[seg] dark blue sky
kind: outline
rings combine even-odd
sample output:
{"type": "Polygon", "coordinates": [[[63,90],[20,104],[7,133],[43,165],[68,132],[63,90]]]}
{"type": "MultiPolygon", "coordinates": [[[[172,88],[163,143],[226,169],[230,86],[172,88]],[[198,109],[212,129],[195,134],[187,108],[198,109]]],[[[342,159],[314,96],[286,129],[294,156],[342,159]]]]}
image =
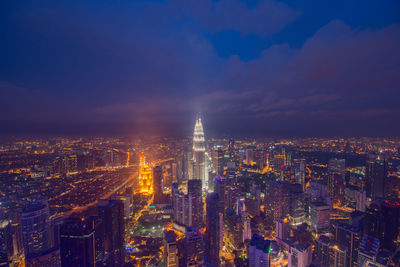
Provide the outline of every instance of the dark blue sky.
{"type": "Polygon", "coordinates": [[[400,2],[396,0],[356,1],[282,1],[262,0],[246,1],[232,0],[110,1],[9,1],[0,2],[0,134],[45,135],[122,135],[144,133],[175,135],[189,134],[192,130],[196,111],[203,113],[206,131],[210,136],[219,134],[257,136],[400,136],[400,2]]]}

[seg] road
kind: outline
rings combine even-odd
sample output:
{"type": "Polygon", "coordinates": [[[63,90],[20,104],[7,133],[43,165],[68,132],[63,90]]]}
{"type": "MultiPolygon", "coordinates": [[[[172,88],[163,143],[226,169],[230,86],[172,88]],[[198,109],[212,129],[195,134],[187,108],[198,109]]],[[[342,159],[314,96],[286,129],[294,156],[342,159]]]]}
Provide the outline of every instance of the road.
{"type": "MultiPolygon", "coordinates": [[[[133,175],[126,180],[121,184],[106,194],[99,197],[99,199],[108,198],[123,187],[130,182],[131,182],[136,179],[137,179],[137,173],[134,173],[133,175]]],[[[72,210],[62,213],[64,216],[68,216],[72,214],[73,213],[78,213],[83,211],[96,204],[97,204],[98,200],[96,200],[83,206],[78,206],[73,208],[72,210]]]]}

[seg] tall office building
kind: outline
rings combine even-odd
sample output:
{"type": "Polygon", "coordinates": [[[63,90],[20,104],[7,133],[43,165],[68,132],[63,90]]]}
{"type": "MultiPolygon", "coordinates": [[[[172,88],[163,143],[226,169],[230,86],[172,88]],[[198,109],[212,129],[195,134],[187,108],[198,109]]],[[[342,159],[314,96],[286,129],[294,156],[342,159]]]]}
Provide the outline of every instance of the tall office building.
{"type": "Polygon", "coordinates": [[[222,177],[215,177],[214,180],[214,192],[218,193],[219,197],[219,208],[220,212],[224,213],[225,205],[225,186],[224,181],[220,178],[222,177]]]}
{"type": "Polygon", "coordinates": [[[382,205],[381,210],[383,219],[382,224],[383,222],[383,229],[381,246],[386,249],[392,251],[396,250],[396,243],[398,239],[399,234],[400,220],[400,201],[392,200],[385,200],[382,205]]]}
{"type": "Polygon", "coordinates": [[[204,214],[203,210],[202,187],[202,181],[198,179],[199,180],[189,180],[188,183],[188,199],[189,203],[188,208],[188,222],[187,226],[196,226],[200,228],[203,224],[203,214],[204,214]]]}
{"type": "Polygon", "coordinates": [[[282,218],[287,216],[289,212],[289,190],[288,188],[289,184],[281,181],[277,181],[267,180],[265,194],[265,204],[264,211],[266,216],[271,223],[271,225],[275,225],[278,219],[282,218]]]}
{"type": "Polygon", "coordinates": [[[304,193],[305,191],[305,185],[306,187],[305,178],[305,160],[303,159],[296,159],[295,161],[294,159],[295,169],[295,183],[303,185],[302,186],[302,189],[304,193]]]}
{"type": "Polygon", "coordinates": [[[198,227],[194,226],[195,227],[186,227],[185,234],[185,262],[187,267],[198,267],[203,265],[204,261],[204,243],[203,236],[198,227]]]}
{"type": "Polygon", "coordinates": [[[162,168],[159,166],[157,166],[153,168],[153,185],[154,197],[154,201],[152,201],[156,204],[159,204],[163,202],[163,192],[162,188],[163,184],[163,175],[162,168]]]}
{"type": "Polygon", "coordinates": [[[205,160],[206,162],[205,155],[205,139],[203,127],[202,122],[200,117],[198,117],[195,125],[193,137],[193,170],[192,179],[200,179],[202,182],[203,189],[207,189],[208,185],[206,167],[205,160]]]}
{"type": "Polygon", "coordinates": [[[61,266],[65,267],[70,266],[77,266],[88,267],[95,266],[95,259],[94,220],[82,220],[79,218],[70,218],[63,223],[60,229],[60,246],[61,262],[61,266]]]}
{"type": "Polygon", "coordinates": [[[333,158],[329,160],[328,169],[328,192],[331,197],[333,197],[334,203],[343,203],[344,199],[345,189],[345,159],[339,159],[333,158]]]}
{"type": "Polygon", "coordinates": [[[8,220],[0,220],[0,266],[8,266],[12,263],[12,259],[14,252],[12,233],[11,224],[8,220]]]}
{"type": "Polygon", "coordinates": [[[218,148],[214,150],[214,154],[213,161],[215,172],[216,175],[221,177],[224,173],[224,153],[220,147],[218,147],[218,148]]]}
{"type": "Polygon", "coordinates": [[[288,267],[307,267],[312,261],[312,247],[311,243],[302,243],[304,244],[299,244],[290,246],[289,250],[288,259],[288,267]]]}
{"type": "Polygon", "coordinates": [[[164,257],[163,255],[165,265],[163,266],[170,267],[179,267],[178,250],[176,239],[176,235],[174,231],[170,230],[171,231],[165,231],[164,234],[164,241],[163,239],[164,247],[164,257]]]}
{"type": "Polygon", "coordinates": [[[332,224],[332,232],[334,240],[337,244],[346,249],[347,253],[346,254],[346,265],[350,267],[357,266],[358,258],[358,251],[360,240],[361,234],[361,230],[359,227],[345,223],[341,222],[336,222],[332,224]]]}
{"type": "Polygon", "coordinates": [[[188,188],[188,194],[201,196],[202,194],[202,180],[198,179],[194,179],[192,180],[188,180],[187,186],[188,188]]]}
{"type": "Polygon", "coordinates": [[[330,224],[330,219],[331,211],[330,207],[326,204],[322,202],[312,202],[309,207],[309,220],[315,232],[318,233],[324,232],[328,231],[330,224]]]}
{"type": "Polygon", "coordinates": [[[26,257],[31,258],[44,253],[45,252],[50,249],[50,238],[51,234],[49,216],[49,209],[47,200],[39,199],[31,202],[30,204],[23,208],[21,222],[24,248],[26,257]]]}
{"type": "Polygon", "coordinates": [[[203,203],[201,191],[201,180],[188,180],[188,193],[186,194],[178,189],[178,184],[174,183],[172,186],[172,201],[174,221],[177,224],[181,226],[196,226],[201,227],[203,224],[203,203]]]}
{"type": "Polygon", "coordinates": [[[382,155],[377,156],[375,155],[369,155],[367,161],[365,173],[366,181],[366,186],[367,196],[373,199],[380,198],[385,198],[385,185],[387,177],[388,170],[387,161],[382,155]]]}
{"type": "Polygon", "coordinates": [[[271,245],[270,240],[264,240],[264,238],[259,235],[255,234],[253,234],[252,238],[251,238],[247,252],[248,253],[249,267],[269,267],[271,266],[270,261],[270,257],[271,245]]]}
{"type": "Polygon", "coordinates": [[[219,203],[220,199],[218,193],[213,192],[208,194],[206,201],[206,230],[205,234],[206,248],[206,262],[212,264],[216,266],[220,266],[220,256],[219,254],[222,247],[223,221],[222,213],[219,210],[219,203]]]}
{"type": "Polygon", "coordinates": [[[358,266],[364,267],[365,266],[370,266],[369,263],[371,263],[375,262],[376,258],[377,258],[380,246],[380,242],[378,238],[373,237],[366,235],[364,235],[361,240],[359,248],[358,257],[358,266]]]}
{"type": "Polygon", "coordinates": [[[315,256],[314,260],[320,264],[320,266],[329,266],[331,252],[330,241],[329,237],[322,235],[320,235],[318,239],[315,240],[315,256]]]}
{"type": "Polygon", "coordinates": [[[102,242],[102,246],[99,248],[104,259],[101,259],[102,263],[108,266],[119,266],[123,265],[125,261],[124,236],[124,214],[123,203],[118,200],[98,200],[98,217],[100,221],[100,224],[98,228],[98,232],[96,232],[99,236],[98,240],[102,242]]]}
{"type": "Polygon", "coordinates": [[[289,237],[290,227],[289,222],[287,218],[280,218],[276,223],[276,238],[280,240],[285,240],[289,237]]]}
{"type": "Polygon", "coordinates": [[[301,224],[305,222],[305,212],[304,195],[303,191],[302,186],[301,184],[290,184],[289,187],[289,218],[290,220],[293,225],[297,225],[301,224]]]}
{"type": "Polygon", "coordinates": [[[150,167],[146,162],[146,158],[143,154],[139,154],[139,180],[140,192],[143,193],[147,194],[151,194],[153,193],[153,189],[152,174],[150,167]]]}
{"type": "Polygon", "coordinates": [[[245,155],[245,161],[247,165],[251,165],[251,164],[255,163],[255,159],[254,150],[250,148],[248,148],[247,150],[246,148],[245,155]]]}

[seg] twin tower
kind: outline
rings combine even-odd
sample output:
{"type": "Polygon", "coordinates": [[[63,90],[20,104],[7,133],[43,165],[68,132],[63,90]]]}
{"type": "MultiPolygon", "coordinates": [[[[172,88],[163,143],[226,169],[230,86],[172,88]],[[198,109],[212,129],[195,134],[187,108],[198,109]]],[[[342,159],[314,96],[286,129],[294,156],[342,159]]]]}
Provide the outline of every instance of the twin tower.
{"type": "Polygon", "coordinates": [[[203,190],[207,190],[208,186],[208,181],[207,177],[208,177],[206,169],[206,158],[205,153],[206,153],[204,132],[202,122],[199,115],[195,124],[193,138],[193,145],[192,152],[193,156],[192,161],[193,170],[190,179],[198,179],[202,181],[202,186],[203,190]]]}

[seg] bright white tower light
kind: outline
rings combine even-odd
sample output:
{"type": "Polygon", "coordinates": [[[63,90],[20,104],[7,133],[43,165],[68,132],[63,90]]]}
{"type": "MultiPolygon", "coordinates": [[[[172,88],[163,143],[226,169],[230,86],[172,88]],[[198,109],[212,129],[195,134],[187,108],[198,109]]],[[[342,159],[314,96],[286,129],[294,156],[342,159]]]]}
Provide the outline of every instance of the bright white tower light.
{"type": "Polygon", "coordinates": [[[198,179],[202,180],[202,185],[203,189],[207,189],[208,187],[208,182],[206,178],[206,174],[205,153],[205,139],[203,127],[202,122],[200,117],[198,117],[195,125],[193,137],[193,179],[198,179]]]}

